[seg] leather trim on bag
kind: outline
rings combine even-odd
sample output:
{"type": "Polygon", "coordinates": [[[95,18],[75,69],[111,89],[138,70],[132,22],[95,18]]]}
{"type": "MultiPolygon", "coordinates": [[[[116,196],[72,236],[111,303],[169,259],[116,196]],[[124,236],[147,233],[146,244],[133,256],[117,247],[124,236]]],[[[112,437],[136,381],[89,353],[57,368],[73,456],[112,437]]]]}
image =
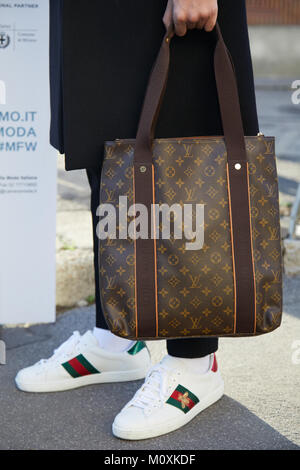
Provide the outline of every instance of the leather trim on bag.
{"type": "Polygon", "coordinates": [[[247,161],[247,180],[248,190],[249,210],[249,215],[250,231],[251,251],[252,260],[253,268],[253,272],[254,292],[254,300],[255,298],[254,307],[254,327],[253,331],[255,334],[256,330],[256,311],[257,307],[256,302],[256,289],[255,268],[254,262],[253,241],[253,235],[252,237],[253,232],[251,216],[251,201],[250,192],[249,171],[249,164],[247,161]]]}
{"type": "Polygon", "coordinates": [[[248,333],[254,331],[255,293],[253,263],[251,243],[251,231],[249,215],[249,200],[248,177],[247,162],[241,161],[229,162],[228,167],[231,215],[232,213],[232,223],[233,233],[232,242],[234,253],[235,274],[236,284],[236,325],[235,332],[238,334],[248,333]],[[235,164],[240,164],[240,169],[236,169],[235,164]]]}

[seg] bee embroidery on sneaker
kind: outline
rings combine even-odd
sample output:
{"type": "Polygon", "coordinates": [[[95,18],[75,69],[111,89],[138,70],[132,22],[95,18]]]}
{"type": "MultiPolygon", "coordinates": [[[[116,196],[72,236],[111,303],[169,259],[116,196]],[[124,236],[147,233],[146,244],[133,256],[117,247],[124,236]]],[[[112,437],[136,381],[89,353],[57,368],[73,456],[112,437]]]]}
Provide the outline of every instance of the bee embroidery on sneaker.
{"type": "Polygon", "coordinates": [[[185,413],[188,413],[199,401],[198,397],[196,396],[190,391],[181,385],[179,384],[166,402],[167,403],[171,405],[176,407],[185,413]]]}

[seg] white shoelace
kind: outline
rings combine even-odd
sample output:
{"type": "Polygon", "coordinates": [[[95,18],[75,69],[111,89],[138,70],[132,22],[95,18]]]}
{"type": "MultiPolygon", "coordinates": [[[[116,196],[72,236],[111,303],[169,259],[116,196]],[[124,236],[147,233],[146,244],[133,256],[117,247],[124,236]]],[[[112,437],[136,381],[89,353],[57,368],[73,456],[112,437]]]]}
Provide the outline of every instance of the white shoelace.
{"type": "Polygon", "coordinates": [[[152,367],[149,371],[145,379],[145,383],[143,385],[136,393],[132,400],[128,404],[128,406],[135,406],[144,409],[155,406],[159,406],[163,404],[165,400],[168,389],[168,382],[170,377],[176,371],[172,369],[167,368],[160,364],[159,364],[152,367]]]}
{"type": "Polygon", "coordinates": [[[56,349],[54,350],[53,354],[50,358],[46,359],[41,359],[38,363],[38,365],[44,365],[48,363],[53,361],[57,361],[59,358],[66,357],[71,353],[74,351],[79,352],[79,346],[82,338],[79,332],[78,331],[74,331],[72,335],[63,343],[56,349]]]}

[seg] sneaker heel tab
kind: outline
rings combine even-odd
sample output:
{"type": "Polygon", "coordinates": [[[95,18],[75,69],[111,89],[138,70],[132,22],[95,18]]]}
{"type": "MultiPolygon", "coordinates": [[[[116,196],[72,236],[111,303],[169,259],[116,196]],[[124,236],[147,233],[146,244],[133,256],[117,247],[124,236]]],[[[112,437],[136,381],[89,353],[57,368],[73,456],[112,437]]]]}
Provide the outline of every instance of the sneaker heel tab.
{"type": "Polygon", "coordinates": [[[213,362],[211,370],[213,372],[217,372],[218,368],[218,365],[215,353],[214,355],[213,362]]]}

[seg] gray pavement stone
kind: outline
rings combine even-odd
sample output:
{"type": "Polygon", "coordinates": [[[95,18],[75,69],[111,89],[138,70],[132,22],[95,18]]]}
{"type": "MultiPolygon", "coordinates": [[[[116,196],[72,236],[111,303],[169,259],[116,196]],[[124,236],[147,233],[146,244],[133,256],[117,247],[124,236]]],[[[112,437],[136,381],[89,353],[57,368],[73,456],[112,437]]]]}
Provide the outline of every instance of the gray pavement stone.
{"type": "Polygon", "coordinates": [[[93,297],[95,292],[95,287],[93,263],[93,253],[92,249],[80,249],[78,248],[74,250],[63,250],[56,253],[56,307],[72,307],[90,296],[93,297]]]}
{"type": "MultiPolygon", "coordinates": [[[[31,364],[42,357],[46,357],[75,330],[82,332],[94,326],[94,306],[75,309],[59,316],[55,324],[34,326],[27,328],[4,328],[4,338],[7,344],[7,366],[0,366],[0,449],[104,449],[108,450],[131,449],[156,450],[231,449],[300,449],[300,365],[292,362],[293,342],[300,339],[300,282],[299,278],[286,278],[284,290],[284,316],[282,326],[273,333],[255,338],[221,339],[218,359],[225,381],[225,396],[216,404],[206,410],[181,430],[155,439],[136,442],[118,440],[111,435],[111,423],[114,416],[131,397],[141,382],[97,385],[66,392],[46,394],[21,393],[14,387],[14,376],[19,369],[31,364]]],[[[148,342],[156,362],[164,352],[164,342],[148,342]]]]}
{"type": "Polygon", "coordinates": [[[284,265],[286,274],[293,276],[300,276],[300,239],[285,239],[284,242],[284,265]]]}

